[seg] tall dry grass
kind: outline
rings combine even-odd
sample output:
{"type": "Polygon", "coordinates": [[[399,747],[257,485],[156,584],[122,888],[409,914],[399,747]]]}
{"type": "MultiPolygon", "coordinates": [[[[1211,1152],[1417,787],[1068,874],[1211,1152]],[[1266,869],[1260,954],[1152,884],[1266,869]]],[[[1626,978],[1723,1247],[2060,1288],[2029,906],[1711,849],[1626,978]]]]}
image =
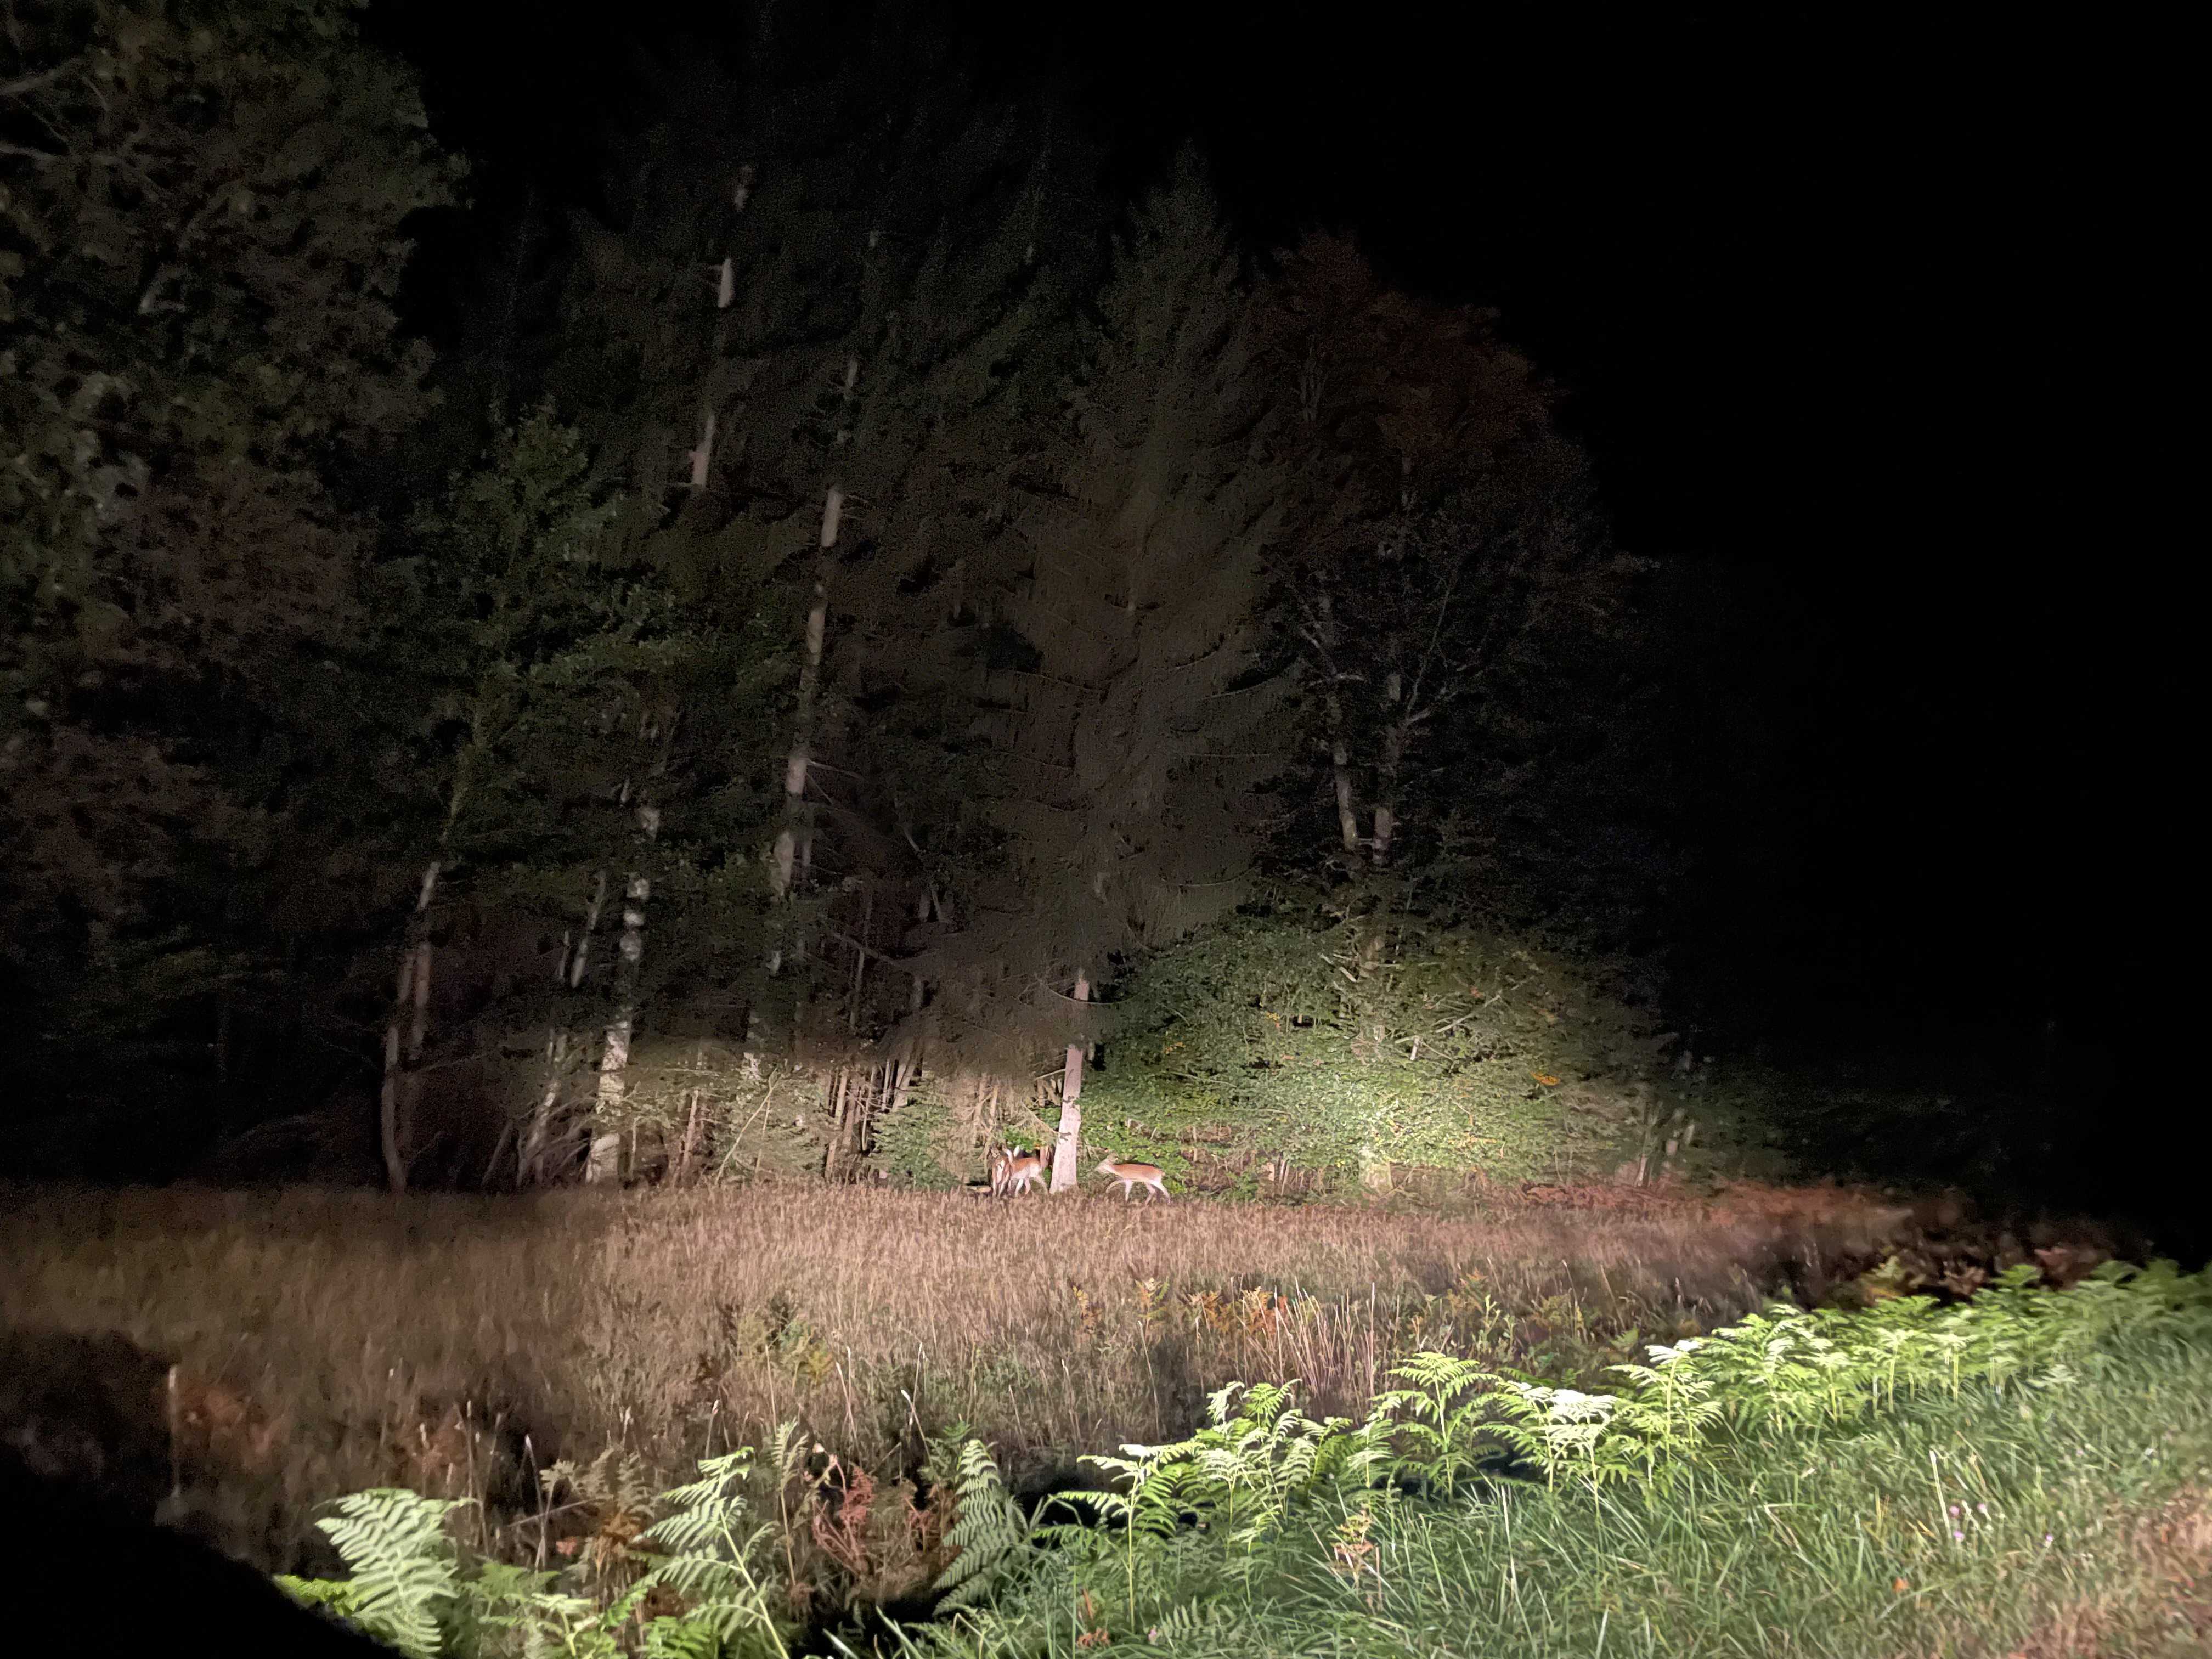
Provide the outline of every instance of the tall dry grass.
{"type": "Polygon", "coordinates": [[[762,1188],[735,1191],[487,1199],[321,1190],[0,1194],[0,1327],[39,1335],[115,1334],[178,1369],[155,1402],[174,1431],[177,1483],[223,1543],[268,1562],[287,1558],[312,1507],[344,1492],[390,1482],[526,1503],[536,1467],[623,1446],[660,1477],[798,1416],[827,1447],[883,1471],[956,1421],[992,1439],[1018,1480],[1064,1475],[1077,1453],[1187,1433],[1208,1390],[1232,1379],[1301,1377],[1318,1412],[1356,1412],[1396,1356],[1420,1346],[1594,1368],[1633,1329],[1647,1340],[1731,1319],[1823,1263],[1877,1251],[1904,1216],[1849,1200],[1663,1205],[1626,1215],[1504,1201],[1464,1216],[1039,1197],[1009,1201],[851,1189],[762,1188]]]}

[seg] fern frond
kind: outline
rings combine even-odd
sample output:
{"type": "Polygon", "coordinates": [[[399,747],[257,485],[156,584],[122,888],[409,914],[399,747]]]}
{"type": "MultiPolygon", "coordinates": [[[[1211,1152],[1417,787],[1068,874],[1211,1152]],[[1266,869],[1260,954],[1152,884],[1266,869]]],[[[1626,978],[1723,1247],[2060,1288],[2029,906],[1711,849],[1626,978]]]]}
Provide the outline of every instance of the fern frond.
{"type": "Polygon", "coordinates": [[[1030,1529],[1026,1517],[1006,1491],[999,1468],[982,1442],[970,1438],[960,1449],[954,1522],[944,1537],[957,1553],[933,1583],[948,1609],[970,1606],[989,1589],[1028,1540],[1030,1529]]]}
{"type": "Polygon", "coordinates": [[[440,1614],[457,1595],[456,1561],[445,1530],[447,1515],[471,1500],[429,1498],[400,1489],[374,1489],[339,1500],[339,1515],[318,1521],[352,1571],[348,1618],[356,1627],[392,1644],[411,1659],[434,1659],[441,1647],[440,1614]]]}

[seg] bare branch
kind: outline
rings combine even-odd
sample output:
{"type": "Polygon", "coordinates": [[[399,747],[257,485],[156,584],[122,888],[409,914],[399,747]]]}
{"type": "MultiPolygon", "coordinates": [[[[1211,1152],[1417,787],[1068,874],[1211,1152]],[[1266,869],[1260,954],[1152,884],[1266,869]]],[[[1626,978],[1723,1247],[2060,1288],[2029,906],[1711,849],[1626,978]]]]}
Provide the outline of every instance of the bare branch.
{"type": "Polygon", "coordinates": [[[20,99],[46,85],[74,71],[86,61],[81,55],[10,82],[0,82],[0,99],[20,99]]]}

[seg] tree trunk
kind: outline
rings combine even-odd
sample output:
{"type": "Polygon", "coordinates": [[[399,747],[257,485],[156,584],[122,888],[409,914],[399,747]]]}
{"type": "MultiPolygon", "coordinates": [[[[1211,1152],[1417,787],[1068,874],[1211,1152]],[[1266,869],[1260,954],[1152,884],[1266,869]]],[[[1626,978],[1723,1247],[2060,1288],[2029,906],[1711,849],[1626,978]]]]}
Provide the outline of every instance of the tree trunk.
{"type": "Polygon", "coordinates": [[[908,1103],[921,1070],[918,1056],[910,1056],[895,1062],[893,1084],[886,1112],[886,1116],[896,1116],[908,1103]]]}
{"type": "MultiPolygon", "coordinates": [[[[621,1138],[618,1127],[627,1091],[626,1073],[636,1015],[647,907],[651,890],[651,876],[641,872],[631,874],[626,886],[620,942],[616,1012],[607,1028],[601,1059],[586,1174],[586,1183],[611,1182],[619,1176],[621,1138]]],[[[659,823],[659,810],[647,803],[637,811],[641,838],[647,850],[656,839],[659,823]]]]}
{"type": "Polygon", "coordinates": [[[389,1186],[394,1194],[404,1194],[407,1181],[406,1118],[416,1096],[413,1070],[418,1065],[426,1037],[431,949],[428,934],[428,917],[441,870],[441,862],[433,860],[426,866],[402,951],[394,997],[386,1033],[383,1078],[380,1097],[380,1142],[389,1186]]]}
{"type": "MultiPolygon", "coordinates": [[[[544,1179],[543,1164],[560,1115],[561,1096],[573,1046],[570,1031],[557,1022],[549,1026],[544,1077],[539,1099],[518,1147],[517,1185],[523,1188],[538,1184],[544,1179]]],[[[605,896],[608,872],[598,871],[583,926],[573,951],[565,948],[556,965],[556,986],[572,994],[581,987],[605,896]]]]}
{"type": "Polygon", "coordinates": [[[1336,647],[1334,620],[1330,596],[1324,586],[1316,598],[1317,638],[1328,684],[1323,702],[1328,727],[1335,801],[1342,851],[1356,860],[1360,848],[1356,799],[1340,696],[1335,679],[1336,647]]]}
{"type": "Polygon", "coordinates": [[[842,1109],[842,1091],[845,1074],[843,1066],[838,1066],[821,1079],[821,1109],[823,1124],[822,1172],[826,1182],[834,1184],[840,1179],[843,1137],[842,1109]]]}
{"type": "MultiPolygon", "coordinates": [[[[1396,808],[1404,761],[1410,744],[1409,722],[1401,711],[1399,718],[1391,720],[1384,729],[1376,777],[1377,803],[1374,811],[1374,834],[1371,852],[1372,863],[1377,869],[1387,867],[1394,848],[1395,834],[1400,826],[1396,808]]],[[[1400,676],[1394,672],[1386,678],[1385,702],[1395,708],[1399,702],[1400,676]]]]}
{"type": "MultiPolygon", "coordinates": [[[[733,256],[725,255],[716,269],[716,320],[713,330],[709,369],[702,383],[701,404],[698,415],[700,440],[689,453],[690,489],[696,495],[708,489],[716,445],[719,417],[711,400],[718,368],[727,349],[731,312],[735,295],[733,256]]],[[[743,213],[749,191],[743,185],[732,198],[736,212],[743,213]]]]}
{"type": "Polygon", "coordinates": [[[775,908],[771,913],[772,941],[768,960],[770,972],[779,970],[783,953],[783,919],[779,912],[793,890],[796,859],[806,826],[806,794],[825,635],[830,556],[838,536],[843,502],[842,490],[833,484],[827,492],[821,525],[813,593],[806,625],[791,747],[786,762],[784,820],[775,840],[770,879],[775,908]]]}
{"type": "Polygon", "coordinates": [[[689,1091],[686,1126],[680,1150],[671,1173],[669,1184],[679,1187],[690,1184],[696,1155],[699,1146],[702,1120],[702,1091],[696,1087],[689,1091]]]}
{"type": "MultiPolygon", "coordinates": [[[[1088,1030],[1083,1030],[1067,1045],[1065,1054],[1060,1111],[1055,1142],[1050,1190],[1056,1192],[1073,1188],[1078,1183],[1077,1159],[1081,1126],[1080,1098],[1088,1042],[1088,1030]]],[[[1073,994],[1076,1003],[1088,1004],[1091,987],[1084,972],[1078,970],[1073,994]]]]}
{"type": "MultiPolygon", "coordinates": [[[[616,1009],[608,1026],[603,1048],[586,1159],[586,1182],[599,1183],[617,1179],[621,1174],[622,1119],[627,1089],[627,1070],[638,1006],[647,905],[650,898],[651,878],[646,867],[634,869],[626,884],[618,957],[616,1009]]],[[[672,746],[677,716],[673,710],[660,714],[657,727],[651,714],[641,717],[640,738],[659,743],[636,811],[638,865],[648,866],[660,824],[660,811],[652,798],[672,746]]]]}
{"type": "Polygon", "coordinates": [[[1348,747],[1342,733],[1340,712],[1335,693],[1332,690],[1325,701],[1331,729],[1331,754],[1335,800],[1342,851],[1355,860],[1359,856],[1360,841],[1348,747]]]}

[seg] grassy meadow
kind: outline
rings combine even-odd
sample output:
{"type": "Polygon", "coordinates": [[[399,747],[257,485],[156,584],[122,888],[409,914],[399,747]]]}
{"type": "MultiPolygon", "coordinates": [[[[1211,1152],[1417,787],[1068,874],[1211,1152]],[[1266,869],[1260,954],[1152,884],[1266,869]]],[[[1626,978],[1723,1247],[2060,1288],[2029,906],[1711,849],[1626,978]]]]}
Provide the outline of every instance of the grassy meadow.
{"type": "Polygon", "coordinates": [[[1757,1655],[2165,1659],[2212,1651],[2212,1286],[2201,1278],[2113,1279],[2085,1243],[1996,1240],[1939,1202],[1912,1208],[1836,1188],[1534,1188],[1437,1211],[914,1193],[814,1186],[488,1200],[307,1189],[14,1190],[0,1210],[0,1416],[66,1448],[61,1418],[101,1424],[111,1477],[128,1468],[134,1431],[166,1517],[356,1613],[342,1574],[413,1529],[420,1584],[450,1583],[407,1650],[490,1659],[568,1620],[567,1652],[642,1652],[647,1623],[723,1606],[729,1653],[1185,1654],[1757,1655]]]}
{"type": "Polygon", "coordinates": [[[1805,1659],[2186,1659],[2212,1651],[2212,1394],[2203,1372],[2212,1328],[2212,1280],[2153,1276],[2059,1291],[2000,1291],[1990,1305],[1936,1310],[1897,1301],[1838,1320],[1775,1321],[1663,1360],[1601,1416],[1581,1399],[1539,1392],[1542,1410],[1491,1416],[1488,1433],[1533,1429],[1520,1477],[1440,1486],[1442,1435],[1406,1435],[1425,1419],[1418,1402],[1401,1402],[1398,1444],[1431,1476],[1425,1487],[1297,1477],[1283,1449],[1300,1443],[1246,1402],[1221,1433],[1135,1462],[1123,1537],[1073,1533],[1022,1562],[988,1603],[920,1632],[917,1646],[933,1656],[1242,1655],[1450,1656],[1484,1659],[1571,1656],[1805,1659]],[[1142,1517],[1155,1491],[1202,1522],[1147,1529],[1142,1517]],[[1711,1409],[1695,1433],[1671,1432],[1699,1407],[1711,1409]]]}
{"type": "Polygon", "coordinates": [[[1505,1196],[1461,1213],[1192,1203],[1133,1205],[1097,1195],[990,1199],[821,1187],[489,1199],[307,1189],[13,1192],[0,1210],[0,1326],[39,1343],[53,1335],[116,1334],[149,1358],[136,1372],[101,1362],[115,1416],[174,1424],[172,1503],[227,1547],[273,1568],[292,1564],[317,1504],[379,1484],[487,1497],[495,1510],[527,1509],[542,1468],[622,1448],[660,1480],[795,1418],[837,1455],[896,1480],[928,1438],[963,1424],[990,1443],[1018,1488],[1064,1483],[1083,1452],[1187,1434],[1210,1390],[1234,1379],[1301,1377],[1316,1410],[1356,1413],[1399,1355],[1434,1346],[1547,1372],[1593,1376],[1644,1342],[1711,1328],[1803,1281],[1875,1261],[1912,1232],[1907,1212],[1833,1192],[1747,1188],[1705,1200],[1593,1190],[1615,1209],[1505,1196]]]}

